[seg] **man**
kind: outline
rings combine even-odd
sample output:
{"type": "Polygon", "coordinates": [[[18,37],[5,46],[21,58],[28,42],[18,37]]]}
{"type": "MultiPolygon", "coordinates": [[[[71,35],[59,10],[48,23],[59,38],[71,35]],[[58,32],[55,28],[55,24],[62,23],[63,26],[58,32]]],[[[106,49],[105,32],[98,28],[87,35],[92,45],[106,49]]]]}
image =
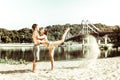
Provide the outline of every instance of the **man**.
{"type": "Polygon", "coordinates": [[[35,72],[36,70],[36,63],[39,59],[39,55],[40,49],[39,48],[39,44],[41,44],[40,40],[45,39],[42,37],[40,37],[39,32],[38,34],[39,29],[37,24],[33,24],[32,26],[33,32],[32,36],[34,44],[33,51],[34,60],[33,61],[33,67],[32,71],[35,72]]]}

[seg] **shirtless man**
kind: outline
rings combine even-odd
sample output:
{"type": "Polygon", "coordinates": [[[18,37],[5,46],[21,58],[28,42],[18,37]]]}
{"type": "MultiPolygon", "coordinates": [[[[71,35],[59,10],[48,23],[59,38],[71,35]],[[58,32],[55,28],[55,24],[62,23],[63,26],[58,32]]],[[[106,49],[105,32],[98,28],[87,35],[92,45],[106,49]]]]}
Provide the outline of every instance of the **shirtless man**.
{"type": "Polygon", "coordinates": [[[40,41],[44,39],[44,37],[40,37],[38,32],[39,30],[38,25],[37,24],[33,24],[32,26],[33,32],[32,36],[34,44],[33,51],[34,60],[33,61],[33,67],[32,71],[35,72],[36,70],[36,63],[39,59],[39,51],[40,53],[39,44],[47,43],[46,44],[48,43],[45,41],[40,41]]]}

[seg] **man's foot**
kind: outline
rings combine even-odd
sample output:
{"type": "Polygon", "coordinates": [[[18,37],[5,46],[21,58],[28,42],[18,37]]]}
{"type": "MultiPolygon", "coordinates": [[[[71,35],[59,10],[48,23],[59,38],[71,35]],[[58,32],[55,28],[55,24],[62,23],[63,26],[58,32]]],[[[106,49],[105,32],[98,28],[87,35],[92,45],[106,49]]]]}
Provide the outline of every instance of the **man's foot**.
{"type": "Polygon", "coordinates": [[[35,73],[37,71],[34,70],[31,72],[35,73]]]}
{"type": "Polygon", "coordinates": [[[35,72],[36,70],[36,61],[34,59],[33,64],[32,72],[35,72]]]}

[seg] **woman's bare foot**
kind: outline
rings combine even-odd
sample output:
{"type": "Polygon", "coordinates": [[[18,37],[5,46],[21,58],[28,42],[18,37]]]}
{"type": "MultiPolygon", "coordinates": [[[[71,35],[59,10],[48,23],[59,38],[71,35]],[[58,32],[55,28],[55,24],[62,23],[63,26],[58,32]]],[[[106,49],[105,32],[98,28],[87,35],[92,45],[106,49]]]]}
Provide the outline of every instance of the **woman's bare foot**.
{"type": "Polygon", "coordinates": [[[67,34],[70,29],[71,28],[67,28],[64,33],[62,37],[63,43],[67,34]]]}
{"type": "Polygon", "coordinates": [[[67,32],[71,29],[69,28],[68,28],[64,31],[67,32]]]}

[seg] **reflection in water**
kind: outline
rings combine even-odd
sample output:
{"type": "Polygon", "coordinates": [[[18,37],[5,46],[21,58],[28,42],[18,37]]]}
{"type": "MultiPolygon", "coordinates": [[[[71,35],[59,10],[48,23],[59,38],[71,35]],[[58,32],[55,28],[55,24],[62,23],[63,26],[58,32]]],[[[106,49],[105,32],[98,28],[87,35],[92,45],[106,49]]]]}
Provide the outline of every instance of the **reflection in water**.
{"type": "MultiPolygon", "coordinates": [[[[7,46],[9,47],[5,46],[3,48],[3,46],[1,47],[0,45],[0,58],[5,59],[6,56],[8,59],[18,60],[23,59],[21,60],[32,61],[33,59],[33,53],[32,55],[33,47],[31,46],[24,47],[26,46],[15,47],[11,46],[13,47],[7,46]]],[[[83,58],[84,56],[82,49],[82,44],[76,44],[74,45],[70,45],[64,46],[66,45],[56,47],[55,51],[55,55],[54,56],[55,60],[68,60],[72,59],[83,58]]],[[[42,46],[40,46],[40,61],[45,61],[49,60],[49,58],[48,49],[42,46]]],[[[110,51],[108,57],[115,56],[116,51],[110,51]]],[[[103,57],[105,52],[103,51],[101,51],[101,57],[103,57]]]]}
{"type": "Polygon", "coordinates": [[[29,61],[32,59],[31,51],[32,53],[32,47],[1,47],[0,50],[0,58],[4,58],[3,59],[6,57],[9,59],[20,60],[21,59],[29,61]]]}
{"type": "MultiPolygon", "coordinates": [[[[26,46],[20,47],[22,46],[18,47],[12,47],[8,46],[10,47],[3,46],[5,47],[0,47],[0,58],[4,58],[3,59],[6,57],[9,59],[18,60],[23,59],[21,60],[32,61],[33,60],[33,56],[32,51],[33,51],[33,47],[29,46],[25,47],[26,46]]],[[[62,46],[56,47],[55,52],[55,56],[54,54],[55,60],[67,60],[77,58],[82,57],[80,47],[80,45],[76,46],[77,45],[73,46],[62,46]]],[[[49,60],[49,58],[48,49],[42,46],[40,46],[40,59],[41,61],[45,61],[49,60]]]]}

